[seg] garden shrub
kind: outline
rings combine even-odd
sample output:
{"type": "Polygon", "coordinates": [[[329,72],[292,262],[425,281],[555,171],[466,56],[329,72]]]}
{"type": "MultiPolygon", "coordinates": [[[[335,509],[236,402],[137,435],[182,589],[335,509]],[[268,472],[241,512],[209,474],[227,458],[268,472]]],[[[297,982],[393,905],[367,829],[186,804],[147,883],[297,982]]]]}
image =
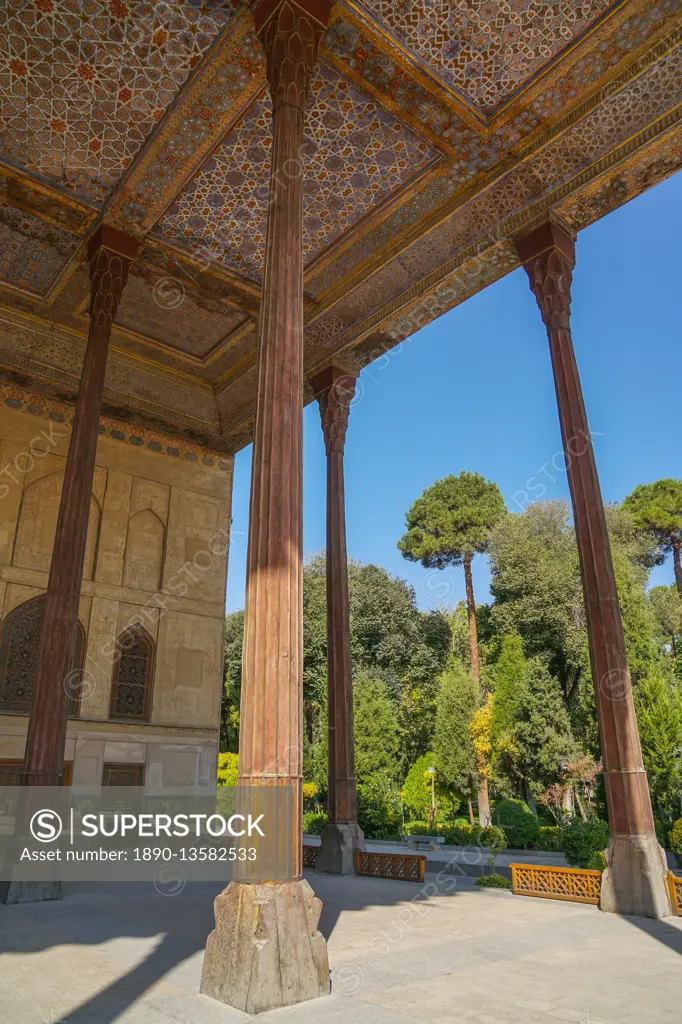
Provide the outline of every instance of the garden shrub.
{"type": "Polygon", "coordinates": [[[681,819],[676,820],[669,833],[669,847],[672,852],[679,856],[682,856],[682,817],[681,819]]]}
{"type": "Polygon", "coordinates": [[[494,825],[503,826],[510,847],[522,848],[536,843],[539,836],[540,826],[537,818],[522,800],[507,799],[500,802],[496,805],[493,814],[494,825]]]}
{"type": "Polygon", "coordinates": [[[217,771],[217,787],[228,786],[237,786],[238,768],[238,754],[227,752],[218,754],[217,771]]]}
{"type": "Polygon", "coordinates": [[[538,837],[535,843],[536,848],[540,851],[549,851],[560,852],[562,849],[562,829],[558,826],[540,826],[539,829],[538,837]]]}
{"type": "Polygon", "coordinates": [[[405,823],[403,830],[403,834],[408,835],[422,835],[426,836],[431,835],[440,835],[440,830],[436,828],[435,829],[424,820],[416,820],[405,823]]]}
{"type": "Polygon", "coordinates": [[[326,813],[321,811],[308,811],[303,814],[303,833],[310,835],[321,835],[328,822],[328,817],[326,813]]]}
{"type": "Polygon", "coordinates": [[[591,863],[593,854],[604,851],[608,845],[610,837],[608,824],[601,821],[584,822],[578,819],[574,819],[563,830],[563,849],[567,862],[573,866],[587,868],[591,863]]]}
{"type": "Polygon", "coordinates": [[[512,889],[512,882],[507,878],[497,873],[491,874],[477,878],[475,883],[477,886],[504,889],[512,889]]]}
{"type": "Polygon", "coordinates": [[[593,853],[588,864],[588,868],[592,870],[604,871],[606,867],[606,858],[603,850],[600,850],[593,853]]]}
{"type": "Polygon", "coordinates": [[[385,840],[400,840],[402,832],[400,801],[399,795],[384,780],[378,779],[374,783],[358,787],[357,802],[358,823],[363,832],[366,839],[385,840]]]}
{"type": "Polygon", "coordinates": [[[443,833],[446,845],[459,846],[467,846],[475,844],[475,831],[470,824],[466,823],[463,825],[449,829],[443,833]]]}

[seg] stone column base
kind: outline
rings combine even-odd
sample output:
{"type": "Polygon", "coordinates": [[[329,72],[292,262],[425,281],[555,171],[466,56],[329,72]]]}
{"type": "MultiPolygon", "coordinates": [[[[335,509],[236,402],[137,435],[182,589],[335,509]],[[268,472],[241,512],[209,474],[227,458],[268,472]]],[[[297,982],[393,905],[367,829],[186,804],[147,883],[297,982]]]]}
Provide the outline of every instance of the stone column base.
{"type": "Polygon", "coordinates": [[[269,884],[230,883],[216,899],[214,905],[216,927],[207,940],[200,990],[203,994],[250,1014],[254,1014],[295,1004],[329,994],[330,984],[326,941],[317,928],[322,905],[306,880],[269,884]]]}
{"type": "Polygon", "coordinates": [[[315,868],[321,872],[346,875],[355,873],[354,854],[356,849],[365,850],[364,834],[356,822],[351,823],[329,823],[323,831],[321,845],[318,852],[315,868]]]}
{"type": "Polygon", "coordinates": [[[60,881],[33,882],[10,880],[0,882],[0,904],[13,905],[24,903],[32,903],[53,900],[58,900],[62,898],[62,887],[60,881]]]}
{"type": "Polygon", "coordinates": [[[660,919],[672,915],[667,884],[668,869],[665,854],[654,835],[638,836],[617,836],[612,839],[605,853],[607,864],[602,876],[600,909],[606,912],[660,919]]]}

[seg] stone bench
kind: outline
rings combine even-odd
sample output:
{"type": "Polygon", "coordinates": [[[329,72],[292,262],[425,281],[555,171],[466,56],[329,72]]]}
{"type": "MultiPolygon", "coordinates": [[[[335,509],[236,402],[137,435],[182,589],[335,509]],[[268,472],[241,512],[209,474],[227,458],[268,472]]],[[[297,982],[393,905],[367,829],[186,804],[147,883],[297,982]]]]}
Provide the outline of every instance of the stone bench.
{"type": "Polygon", "coordinates": [[[439,846],[444,844],[444,836],[432,836],[402,835],[402,841],[407,844],[409,848],[415,850],[426,849],[430,851],[438,850],[439,846]]]}

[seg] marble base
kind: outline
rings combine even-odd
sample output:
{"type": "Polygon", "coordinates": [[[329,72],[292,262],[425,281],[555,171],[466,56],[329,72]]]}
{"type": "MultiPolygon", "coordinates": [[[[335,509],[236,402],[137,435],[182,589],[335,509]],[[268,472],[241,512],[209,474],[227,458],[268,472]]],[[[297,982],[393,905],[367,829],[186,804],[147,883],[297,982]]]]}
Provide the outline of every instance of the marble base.
{"type": "Polygon", "coordinates": [[[665,855],[655,836],[619,836],[613,839],[605,853],[607,864],[602,877],[600,909],[606,912],[660,919],[670,916],[672,912],[667,884],[668,867],[665,855]]]}
{"type": "Polygon", "coordinates": [[[326,941],[317,928],[322,907],[307,880],[293,882],[266,884],[231,882],[215,901],[215,929],[208,937],[202,972],[201,993],[250,1014],[254,1014],[295,1004],[329,994],[330,984],[326,941]]]}
{"type": "Polygon", "coordinates": [[[317,856],[315,867],[316,871],[335,874],[346,875],[355,874],[354,856],[355,850],[365,850],[364,834],[357,823],[329,823],[323,831],[321,844],[317,856]]]}
{"type": "Polygon", "coordinates": [[[0,904],[13,905],[24,903],[32,903],[62,899],[62,887],[60,881],[33,882],[10,880],[0,882],[0,904]]]}

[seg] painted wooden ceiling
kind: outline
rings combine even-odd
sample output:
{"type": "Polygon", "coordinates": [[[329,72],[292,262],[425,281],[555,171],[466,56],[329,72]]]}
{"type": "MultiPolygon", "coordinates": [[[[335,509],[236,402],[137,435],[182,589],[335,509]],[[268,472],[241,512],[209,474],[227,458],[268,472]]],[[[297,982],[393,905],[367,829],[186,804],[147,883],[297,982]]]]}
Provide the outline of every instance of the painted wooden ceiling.
{"type": "MultiPolygon", "coordinates": [[[[0,11],[0,368],[6,387],[23,386],[51,401],[68,401],[75,391],[88,323],[87,240],[103,218],[145,241],[117,315],[107,380],[106,411],[146,430],[162,430],[212,450],[232,452],[250,441],[255,400],[258,315],[269,185],[270,113],[262,53],[247,6],[237,0],[6,0],[0,11]]],[[[305,140],[304,235],[307,375],[337,356],[359,368],[518,264],[510,239],[553,212],[579,230],[682,166],[682,0],[341,0],[334,5],[311,94],[305,140]]]]}

